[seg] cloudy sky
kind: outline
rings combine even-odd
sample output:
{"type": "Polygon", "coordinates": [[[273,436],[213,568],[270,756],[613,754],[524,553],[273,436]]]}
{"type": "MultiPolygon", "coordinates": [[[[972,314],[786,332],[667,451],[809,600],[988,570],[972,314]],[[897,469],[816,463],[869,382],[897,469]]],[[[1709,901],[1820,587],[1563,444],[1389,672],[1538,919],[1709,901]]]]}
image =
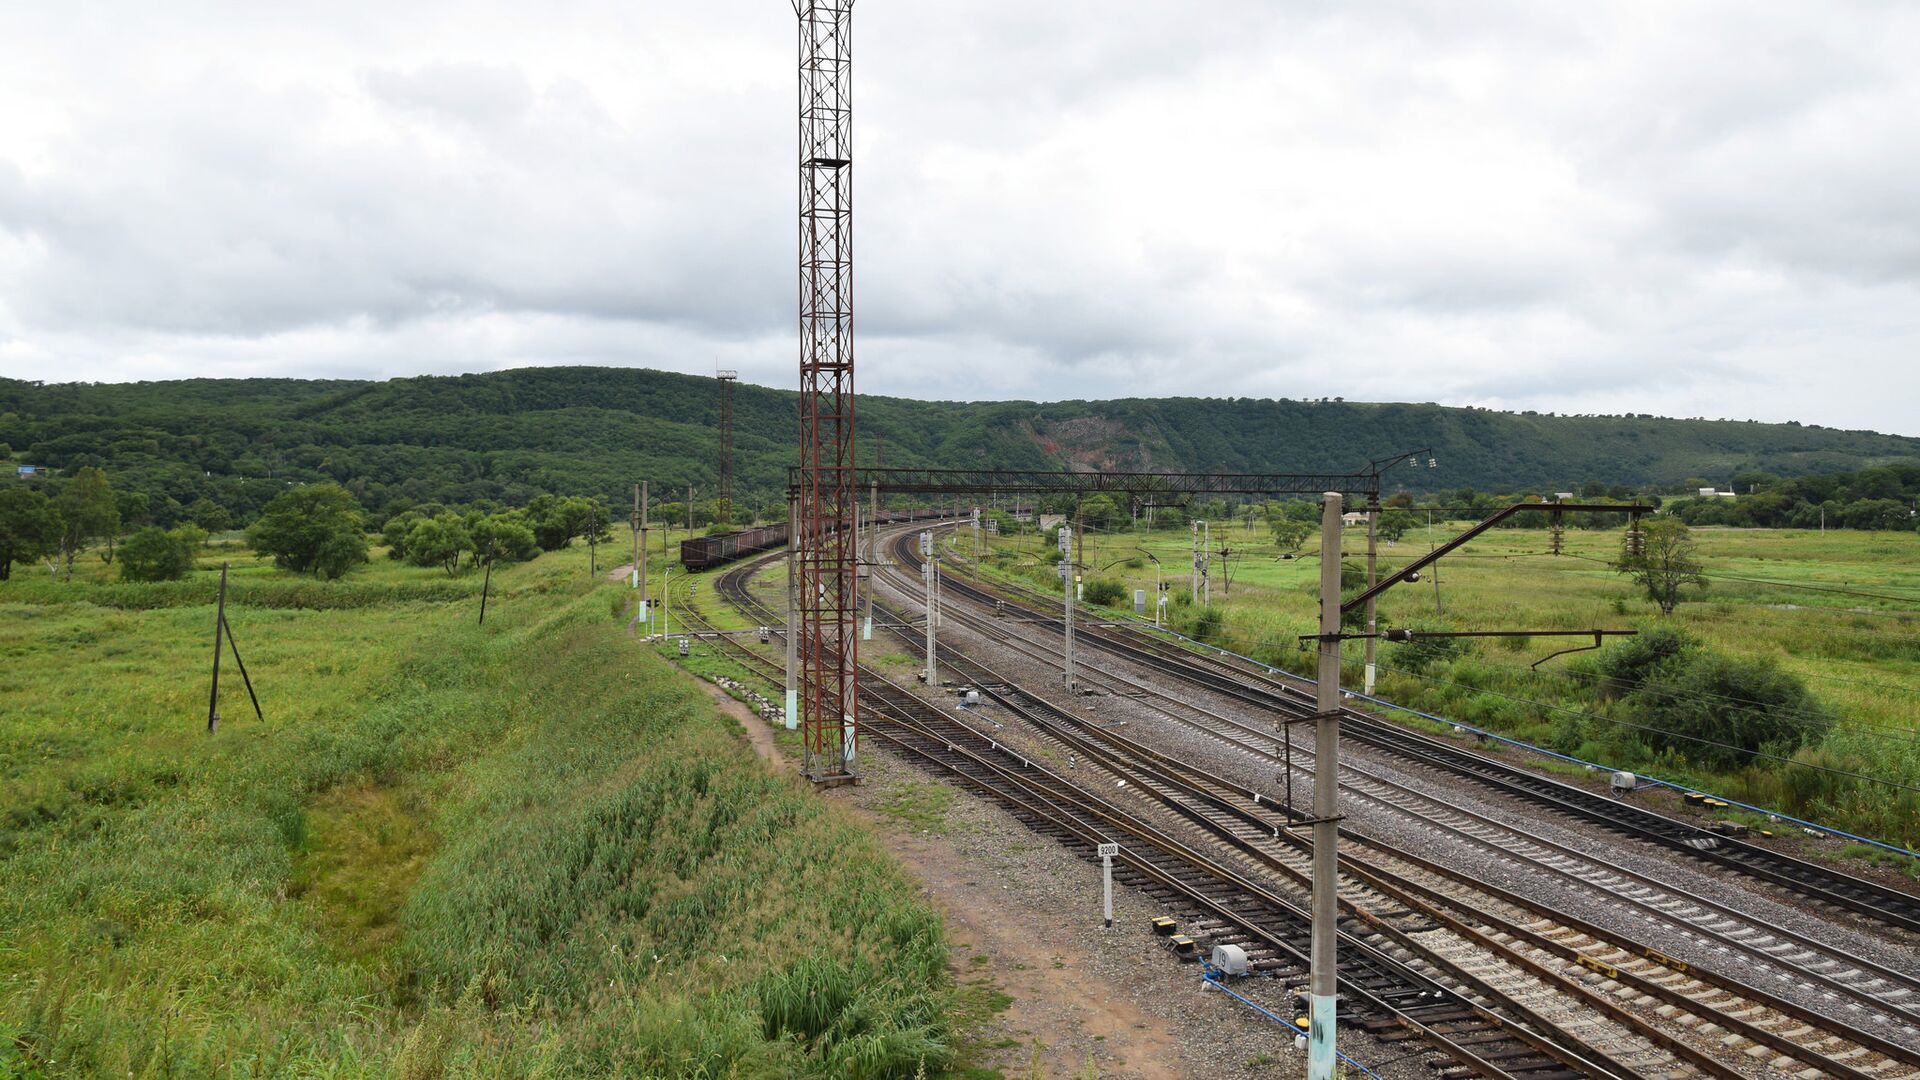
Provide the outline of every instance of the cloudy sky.
{"type": "MultiPolygon", "coordinates": [[[[1806,421],[1920,434],[1920,6],[1895,2],[1299,3],[1268,0],[865,0],[856,22],[856,286],[861,390],[928,397],[1093,397],[1166,393],[1433,401],[1501,407],[1806,421]]],[[[98,2],[0,5],[0,374],[53,381],[260,375],[381,377],[567,362],[739,371],[748,382],[795,383],[795,36],[783,1],[307,4],[98,2]]]]}

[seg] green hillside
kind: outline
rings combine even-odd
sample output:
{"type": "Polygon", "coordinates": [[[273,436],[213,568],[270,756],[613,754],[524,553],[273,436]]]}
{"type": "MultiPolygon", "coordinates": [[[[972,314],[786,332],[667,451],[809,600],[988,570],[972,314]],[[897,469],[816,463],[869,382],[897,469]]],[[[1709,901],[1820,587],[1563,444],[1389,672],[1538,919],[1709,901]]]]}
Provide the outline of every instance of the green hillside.
{"type": "MultiPolygon", "coordinates": [[[[245,520],[288,482],[339,479],[376,513],[400,500],[466,503],[489,498],[518,504],[539,491],[600,494],[619,505],[634,480],[649,479],[663,497],[679,498],[690,483],[710,498],[716,481],[718,395],[712,379],[646,370],[574,367],[368,382],[337,380],[190,380],[129,384],[46,384],[0,379],[0,442],[15,462],[64,469],[93,463],[107,469],[119,487],[149,492],[163,521],[169,506],[209,496],[245,520]]],[[[897,465],[1252,471],[1348,470],[1400,450],[1431,445],[1442,467],[1419,475],[1436,489],[1567,490],[1588,482],[1675,490],[1691,479],[1725,485],[1736,472],[1757,470],[1788,477],[1920,460],[1920,439],[1795,424],[1509,413],[1425,404],[1373,404],[1327,400],[1127,399],[1099,402],[932,402],[870,396],[859,402],[863,461],[897,465]]],[[[778,504],[798,413],[794,393],[741,384],[736,391],[736,499],[757,510],[778,504]]]]}

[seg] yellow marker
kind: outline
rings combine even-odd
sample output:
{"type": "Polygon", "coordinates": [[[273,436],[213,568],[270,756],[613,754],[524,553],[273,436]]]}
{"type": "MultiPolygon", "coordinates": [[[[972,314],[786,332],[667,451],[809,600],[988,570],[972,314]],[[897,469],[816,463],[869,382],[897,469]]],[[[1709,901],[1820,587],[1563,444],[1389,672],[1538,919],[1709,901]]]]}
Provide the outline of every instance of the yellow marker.
{"type": "Polygon", "coordinates": [[[1581,966],[1610,978],[1618,978],[1619,972],[1615,967],[1597,959],[1582,954],[1577,957],[1577,961],[1581,966]]]}
{"type": "Polygon", "coordinates": [[[1690,966],[1685,962],[1672,957],[1653,949],[1646,949],[1643,955],[1648,959],[1677,972],[1686,973],[1690,970],[1690,966]]]}

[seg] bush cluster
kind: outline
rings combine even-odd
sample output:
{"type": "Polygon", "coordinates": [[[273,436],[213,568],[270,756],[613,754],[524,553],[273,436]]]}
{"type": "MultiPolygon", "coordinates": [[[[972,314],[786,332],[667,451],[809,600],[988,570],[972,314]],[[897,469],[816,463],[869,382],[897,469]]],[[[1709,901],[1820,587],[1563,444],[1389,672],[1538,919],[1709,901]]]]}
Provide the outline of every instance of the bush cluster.
{"type": "Polygon", "coordinates": [[[1589,667],[1598,676],[1601,695],[1619,700],[1614,714],[1638,726],[1636,738],[1647,748],[1704,770],[1731,771],[1765,763],[1756,753],[1788,758],[1801,748],[1818,744],[1833,726],[1833,714],[1816,700],[1799,677],[1779,669],[1771,660],[1743,660],[1706,649],[1695,637],[1669,627],[1655,627],[1606,650],[1589,667]]]}
{"type": "Polygon", "coordinates": [[[451,574],[496,562],[509,563],[531,560],[541,549],[534,530],[527,522],[524,511],[489,512],[476,507],[460,512],[435,507],[426,513],[410,510],[390,518],[381,532],[389,558],[420,566],[437,566],[451,574]]]}
{"type": "Polygon", "coordinates": [[[196,567],[196,551],[205,540],[207,534],[196,525],[186,524],[170,530],[148,527],[136,533],[122,544],[119,552],[121,580],[129,582],[154,582],[179,580],[196,567]]]}

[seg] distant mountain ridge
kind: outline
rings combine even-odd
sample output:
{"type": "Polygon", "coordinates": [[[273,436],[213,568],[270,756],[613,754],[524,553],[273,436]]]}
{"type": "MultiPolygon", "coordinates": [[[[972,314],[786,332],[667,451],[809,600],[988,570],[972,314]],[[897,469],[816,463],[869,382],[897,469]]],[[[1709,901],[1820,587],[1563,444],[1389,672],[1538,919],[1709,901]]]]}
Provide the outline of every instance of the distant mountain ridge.
{"type": "MultiPolygon", "coordinates": [[[[422,376],[381,381],[260,379],[45,385],[0,378],[0,437],[15,462],[60,469],[95,463],[120,478],[115,483],[184,503],[205,495],[247,515],[287,481],[338,479],[375,510],[397,499],[519,502],[540,491],[599,494],[621,504],[631,483],[644,478],[674,498],[692,484],[710,498],[717,475],[717,395],[714,379],[641,369],[552,367],[446,377],[422,376]]],[[[1570,490],[1588,482],[1644,487],[1677,485],[1690,478],[1721,485],[1745,469],[1794,476],[1920,461],[1920,438],[1794,424],[1516,413],[1426,404],[1298,400],[1163,398],[1049,402],[937,402],[863,395],[858,404],[863,464],[1168,471],[1348,471],[1409,448],[1432,447],[1440,468],[1397,475],[1415,489],[1570,490]]],[[[793,451],[797,404],[794,392],[739,384],[735,392],[736,499],[761,508],[777,501],[793,451]]]]}

